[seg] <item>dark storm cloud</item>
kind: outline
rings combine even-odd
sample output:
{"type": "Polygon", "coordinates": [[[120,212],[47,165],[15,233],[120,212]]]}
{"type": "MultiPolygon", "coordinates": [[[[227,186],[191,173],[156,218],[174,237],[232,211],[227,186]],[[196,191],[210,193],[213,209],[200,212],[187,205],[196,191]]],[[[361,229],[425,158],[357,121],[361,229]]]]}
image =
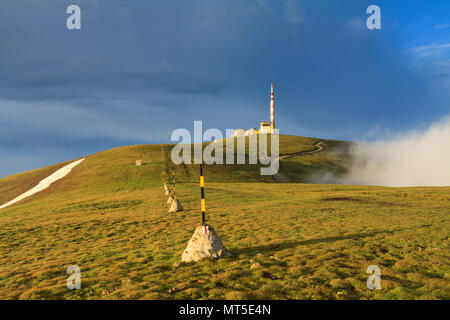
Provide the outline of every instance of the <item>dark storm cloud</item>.
{"type": "MultiPolygon", "coordinates": [[[[365,28],[367,1],[247,1],[243,0],[213,1],[202,0],[182,1],[175,0],[159,1],[60,1],[7,1],[0,2],[0,34],[2,41],[0,55],[0,141],[13,141],[15,148],[37,146],[35,152],[56,146],[61,149],[62,140],[81,154],[85,154],[84,145],[100,150],[112,146],[133,143],[168,141],[172,130],[178,127],[191,128],[193,120],[205,120],[205,126],[218,128],[255,127],[258,121],[268,117],[268,81],[276,82],[277,123],[282,133],[352,139],[362,134],[381,119],[398,128],[414,125],[417,121],[431,119],[442,109],[442,102],[431,88],[435,88],[435,80],[412,71],[405,56],[395,17],[396,11],[391,8],[384,10],[383,30],[372,32],[365,28]],[[65,26],[66,9],[69,4],[79,4],[82,11],[82,30],[68,31],[65,26]]],[[[52,154],[48,159],[49,164],[61,159],[52,154]]],[[[3,154],[10,152],[4,143],[3,154]]]]}

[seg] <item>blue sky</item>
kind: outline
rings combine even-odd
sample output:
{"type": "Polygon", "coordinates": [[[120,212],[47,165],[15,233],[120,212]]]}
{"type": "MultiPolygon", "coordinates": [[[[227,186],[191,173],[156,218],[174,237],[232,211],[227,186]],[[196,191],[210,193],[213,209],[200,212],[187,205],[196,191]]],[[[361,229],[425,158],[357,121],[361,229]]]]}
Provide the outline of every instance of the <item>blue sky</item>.
{"type": "Polygon", "coordinates": [[[348,0],[344,1],[302,0],[197,0],[183,1],[45,0],[39,1],[1,0],[0,9],[0,176],[53,164],[121,145],[169,142],[172,130],[181,127],[191,129],[195,120],[203,120],[205,128],[256,128],[260,120],[269,119],[269,81],[275,81],[276,121],[281,133],[337,139],[358,140],[368,137],[374,139],[389,132],[401,132],[423,127],[450,114],[450,1],[413,1],[401,0],[379,1],[348,0]],[[82,29],[70,31],[66,29],[66,8],[71,4],[80,5],[82,12],[82,29]],[[381,6],[382,30],[368,30],[366,8],[372,4],[381,6]]]}

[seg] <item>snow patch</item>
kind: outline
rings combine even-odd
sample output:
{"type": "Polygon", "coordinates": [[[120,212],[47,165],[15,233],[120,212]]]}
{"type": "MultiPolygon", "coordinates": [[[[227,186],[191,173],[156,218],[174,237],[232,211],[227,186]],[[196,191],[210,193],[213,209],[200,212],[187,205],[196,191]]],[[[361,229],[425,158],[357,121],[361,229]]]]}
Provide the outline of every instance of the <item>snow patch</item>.
{"type": "Polygon", "coordinates": [[[81,158],[83,159],[78,160],[67,165],[61,168],[49,176],[40,181],[39,184],[22,194],[10,201],[0,206],[0,209],[7,207],[22,200],[31,196],[43,190],[48,188],[51,184],[61,179],[71,172],[72,169],[83,161],[86,158],[81,158]]]}

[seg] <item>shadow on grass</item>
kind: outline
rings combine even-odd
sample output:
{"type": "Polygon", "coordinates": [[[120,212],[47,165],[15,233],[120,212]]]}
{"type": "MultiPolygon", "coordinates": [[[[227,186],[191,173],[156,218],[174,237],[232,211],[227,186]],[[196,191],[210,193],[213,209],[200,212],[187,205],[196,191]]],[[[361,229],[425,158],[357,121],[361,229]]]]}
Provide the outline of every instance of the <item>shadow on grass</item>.
{"type": "Polygon", "coordinates": [[[401,278],[385,275],[383,275],[383,279],[386,280],[388,280],[396,283],[401,287],[416,288],[418,288],[422,285],[418,282],[416,282],[404,279],[399,279],[401,278]]]}
{"type": "Polygon", "coordinates": [[[371,204],[379,206],[396,206],[407,207],[411,207],[411,205],[399,203],[397,202],[391,202],[379,200],[371,198],[351,197],[326,197],[319,200],[324,201],[344,201],[357,203],[366,204],[371,204]]]}
{"type": "Polygon", "coordinates": [[[364,238],[371,237],[381,234],[392,234],[396,232],[419,228],[424,227],[428,227],[431,225],[423,225],[415,227],[390,230],[375,231],[373,232],[359,233],[341,236],[328,237],[324,238],[313,239],[298,241],[288,241],[280,243],[275,243],[263,246],[256,246],[239,249],[231,250],[233,255],[234,256],[238,256],[241,254],[247,254],[251,255],[260,252],[274,252],[286,249],[294,248],[298,246],[304,245],[304,246],[317,244],[320,243],[331,243],[336,241],[345,240],[356,240],[364,238]]]}

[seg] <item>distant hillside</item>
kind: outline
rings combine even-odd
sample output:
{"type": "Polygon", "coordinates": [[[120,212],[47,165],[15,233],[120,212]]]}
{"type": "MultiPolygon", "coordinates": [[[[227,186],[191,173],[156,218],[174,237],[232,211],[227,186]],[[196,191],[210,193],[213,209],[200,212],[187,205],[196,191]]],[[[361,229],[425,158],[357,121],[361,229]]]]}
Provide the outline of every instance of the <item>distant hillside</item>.
{"type": "MultiPolygon", "coordinates": [[[[84,162],[73,170],[67,177],[55,183],[48,189],[25,200],[40,199],[53,192],[71,192],[78,189],[81,193],[97,192],[113,192],[119,190],[131,190],[143,188],[160,183],[171,166],[170,159],[170,151],[173,145],[137,145],[116,148],[88,156],[84,162]],[[143,159],[143,167],[135,167],[135,159],[143,159]]],[[[350,146],[348,142],[293,136],[280,135],[280,154],[281,158],[279,174],[280,180],[276,177],[260,175],[260,165],[215,165],[205,166],[205,172],[208,182],[311,182],[311,176],[322,171],[330,171],[337,175],[344,173],[350,160],[345,156],[345,150],[350,146]],[[323,148],[320,152],[300,155],[298,153],[313,151],[318,148],[314,146],[322,141],[323,148]]],[[[6,202],[26,191],[34,186],[41,180],[73,160],[66,162],[43,168],[10,176],[0,179],[0,203],[6,202]]],[[[174,165],[177,183],[194,182],[198,181],[198,165],[174,165]]]]}

